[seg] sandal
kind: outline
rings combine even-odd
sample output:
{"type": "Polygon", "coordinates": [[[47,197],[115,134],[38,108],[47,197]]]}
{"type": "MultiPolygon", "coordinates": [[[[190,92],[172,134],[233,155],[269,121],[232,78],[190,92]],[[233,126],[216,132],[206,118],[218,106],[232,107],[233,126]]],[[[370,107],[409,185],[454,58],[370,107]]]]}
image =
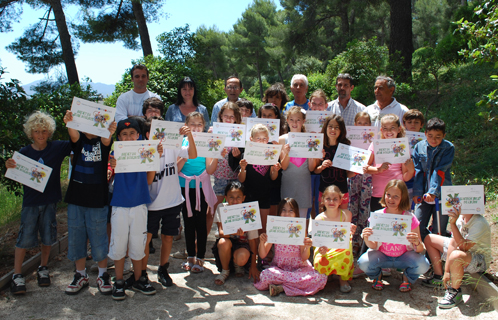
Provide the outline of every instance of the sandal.
{"type": "Polygon", "coordinates": [[[223,285],[228,277],[229,277],[230,271],[231,270],[222,270],[222,272],[214,279],[215,284],[219,285],[223,285]]]}
{"type": "Polygon", "coordinates": [[[196,263],[193,266],[190,271],[193,273],[202,273],[204,270],[203,263],[204,265],[204,259],[196,259],[196,263]]]}
{"type": "Polygon", "coordinates": [[[411,285],[409,282],[402,282],[399,288],[399,291],[402,292],[408,292],[412,290],[411,285]]]}
{"type": "Polygon", "coordinates": [[[378,291],[382,291],[384,288],[384,283],[383,285],[382,280],[378,279],[374,279],[372,286],[373,289],[378,291]]]}
{"type": "Polygon", "coordinates": [[[239,266],[234,263],[235,275],[237,277],[243,277],[245,273],[245,271],[244,267],[239,266]]]}
{"type": "Polygon", "coordinates": [[[194,265],[195,257],[187,257],[187,261],[183,263],[182,262],[181,268],[185,271],[191,271],[194,265]]]}
{"type": "Polygon", "coordinates": [[[270,296],[276,296],[280,294],[280,293],[284,291],[283,287],[282,285],[278,285],[270,284],[269,286],[269,290],[270,296]]]}

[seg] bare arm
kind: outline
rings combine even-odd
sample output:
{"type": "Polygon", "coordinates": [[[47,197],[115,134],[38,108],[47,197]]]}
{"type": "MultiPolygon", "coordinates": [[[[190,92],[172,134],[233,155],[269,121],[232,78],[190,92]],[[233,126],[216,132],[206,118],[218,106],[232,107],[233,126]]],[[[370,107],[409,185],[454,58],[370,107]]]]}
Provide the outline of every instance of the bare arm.
{"type": "Polygon", "coordinates": [[[258,249],[258,253],[260,257],[260,258],[264,259],[267,255],[270,250],[271,250],[272,244],[267,242],[268,238],[267,234],[266,233],[262,233],[259,238],[260,240],[258,249]]]}
{"type": "MultiPolygon", "coordinates": [[[[68,132],[70,137],[71,142],[75,143],[79,140],[80,136],[79,132],[77,130],[70,128],[68,128],[68,132]]],[[[69,110],[67,110],[65,115],[63,119],[65,124],[67,125],[70,121],[73,121],[73,116],[71,111],[69,110]]]]}

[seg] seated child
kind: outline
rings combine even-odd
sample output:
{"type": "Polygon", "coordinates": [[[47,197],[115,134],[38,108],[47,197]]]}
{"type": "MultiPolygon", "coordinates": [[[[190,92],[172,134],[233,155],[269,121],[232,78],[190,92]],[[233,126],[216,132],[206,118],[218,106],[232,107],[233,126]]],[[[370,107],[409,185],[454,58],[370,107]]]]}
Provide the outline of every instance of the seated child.
{"type": "Polygon", "coordinates": [[[382,268],[386,268],[403,269],[403,279],[399,289],[402,292],[406,292],[411,291],[413,285],[421,274],[425,273],[429,268],[429,263],[424,255],[425,248],[420,236],[419,223],[416,217],[409,212],[409,201],[408,192],[405,184],[402,180],[392,179],[386,186],[381,201],[381,205],[386,209],[381,209],[375,212],[399,215],[412,216],[411,231],[406,234],[406,238],[410,245],[387,243],[369,240],[369,237],[374,233],[371,227],[364,228],[362,232],[362,238],[369,249],[358,260],[358,265],[373,282],[372,288],[379,291],[383,290],[382,275],[382,268]]]}
{"type": "Polygon", "coordinates": [[[239,181],[230,181],[225,190],[225,198],[227,202],[219,205],[216,211],[214,222],[217,223],[219,236],[214,245],[212,251],[215,257],[216,265],[220,273],[215,279],[215,284],[219,285],[223,285],[228,277],[231,271],[235,271],[236,277],[242,277],[245,273],[245,268],[249,268],[249,279],[254,276],[254,282],[258,281],[260,272],[257,268],[256,259],[258,231],[256,230],[244,232],[240,228],[236,234],[224,235],[219,209],[226,205],[234,205],[243,203],[245,199],[245,188],[239,181]]]}
{"type": "Polygon", "coordinates": [[[462,302],[461,284],[464,272],[473,273],[482,272],[486,271],[491,259],[491,238],[489,222],[480,214],[461,214],[461,207],[454,207],[450,210],[449,217],[449,221],[452,233],[452,238],[444,237],[439,235],[431,234],[427,235],[424,241],[430,259],[434,270],[434,277],[423,280],[421,284],[431,287],[442,286],[446,286],[446,292],[444,298],[438,304],[440,308],[451,308],[462,302]],[[444,275],[441,260],[446,260],[444,275]]]}
{"type": "MultiPolygon", "coordinates": [[[[69,141],[48,141],[52,136],[56,128],[56,123],[52,116],[42,111],[34,111],[27,119],[24,124],[24,131],[26,135],[33,143],[22,148],[19,153],[53,169],[43,193],[23,185],[23,202],[21,214],[21,221],[15,249],[14,272],[10,286],[12,294],[24,294],[26,290],[25,280],[22,274],[22,265],[27,249],[38,247],[38,230],[42,241],[41,262],[37,272],[37,282],[40,287],[49,286],[51,282],[47,265],[50,254],[51,246],[57,241],[56,218],[56,204],[62,199],[60,181],[60,169],[62,161],[70,154],[71,146],[69,141]]],[[[16,167],[16,161],[11,158],[6,161],[6,169],[12,169],[16,167]]]]}
{"type": "MultiPolygon", "coordinates": [[[[305,237],[302,245],[287,245],[275,244],[274,250],[275,254],[270,267],[262,271],[260,275],[260,280],[253,285],[259,290],[270,290],[270,296],[275,296],[283,291],[287,296],[312,295],[324,288],[327,282],[327,275],[316,272],[308,260],[312,241],[309,237],[305,237]]],[[[284,217],[299,217],[299,208],[297,202],[292,198],[285,198],[280,203],[277,210],[277,215],[284,217]]],[[[260,234],[260,242],[258,251],[261,258],[265,258],[271,249],[273,244],[267,242],[268,237],[266,233],[260,234]]]]}

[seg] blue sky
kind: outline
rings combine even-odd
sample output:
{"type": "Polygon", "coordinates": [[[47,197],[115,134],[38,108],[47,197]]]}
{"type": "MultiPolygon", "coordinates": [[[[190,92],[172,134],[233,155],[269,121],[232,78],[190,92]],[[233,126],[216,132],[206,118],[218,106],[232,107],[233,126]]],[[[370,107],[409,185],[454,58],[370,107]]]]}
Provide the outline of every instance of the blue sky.
{"type": "MultiPolygon", "coordinates": [[[[253,0],[214,0],[210,1],[202,0],[166,0],[163,6],[163,13],[168,13],[168,18],[161,18],[158,22],[147,25],[155,54],[157,54],[157,45],[155,38],[160,34],[171,30],[176,27],[181,27],[188,23],[191,31],[195,31],[200,25],[211,26],[216,25],[220,31],[229,31],[253,0]]],[[[100,82],[110,84],[114,84],[119,81],[125,70],[131,66],[131,60],[141,58],[142,51],[127,50],[119,41],[113,44],[86,44],[81,42],[76,61],[80,79],[88,76],[94,82],[100,82]]],[[[11,78],[19,79],[23,85],[46,78],[44,74],[30,74],[26,72],[24,63],[17,59],[15,55],[7,51],[5,47],[21,36],[25,28],[39,19],[43,14],[42,10],[35,11],[26,5],[20,22],[13,25],[13,31],[8,33],[0,33],[0,65],[7,68],[4,77],[5,81],[11,78]]],[[[71,8],[65,12],[68,22],[78,14],[77,10],[71,8]]],[[[275,1],[277,8],[281,9],[279,1],[275,1]]]]}

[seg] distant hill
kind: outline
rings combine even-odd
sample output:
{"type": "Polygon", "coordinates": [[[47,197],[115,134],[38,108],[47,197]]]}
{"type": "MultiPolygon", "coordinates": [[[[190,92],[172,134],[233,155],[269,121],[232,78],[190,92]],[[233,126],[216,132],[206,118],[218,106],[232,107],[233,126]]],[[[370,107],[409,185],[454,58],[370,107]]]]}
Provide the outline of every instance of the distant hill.
{"type": "MultiPolygon", "coordinates": [[[[102,83],[97,83],[91,82],[90,84],[94,90],[106,97],[112,94],[115,89],[115,85],[106,84],[102,83]]],[[[37,85],[43,81],[44,80],[38,80],[22,86],[28,95],[32,95],[34,92],[31,88],[37,85]]],[[[82,85],[86,85],[86,83],[81,83],[82,85]]]]}

